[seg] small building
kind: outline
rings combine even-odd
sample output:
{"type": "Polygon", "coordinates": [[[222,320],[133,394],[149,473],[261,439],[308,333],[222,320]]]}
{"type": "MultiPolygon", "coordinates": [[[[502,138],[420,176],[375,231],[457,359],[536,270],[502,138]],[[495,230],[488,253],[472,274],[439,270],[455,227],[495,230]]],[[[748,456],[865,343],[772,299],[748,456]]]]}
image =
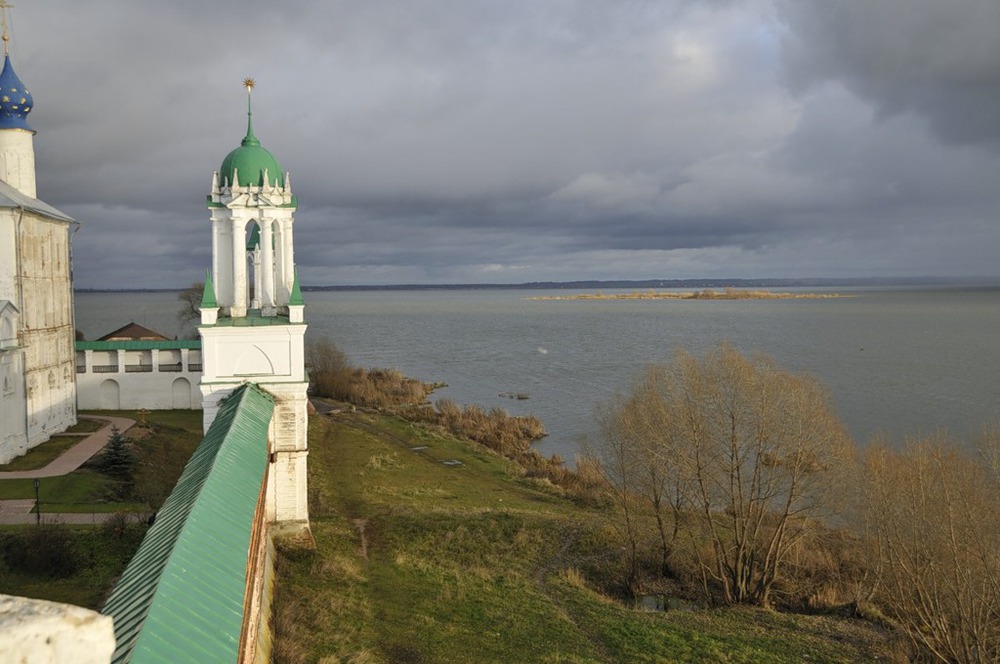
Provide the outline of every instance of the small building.
{"type": "Polygon", "coordinates": [[[95,341],[76,341],[77,406],[83,410],[159,409],[201,409],[201,395],[198,387],[202,370],[201,342],[197,340],[171,340],[159,333],[132,322],[125,326],[107,334],[95,341]]]}

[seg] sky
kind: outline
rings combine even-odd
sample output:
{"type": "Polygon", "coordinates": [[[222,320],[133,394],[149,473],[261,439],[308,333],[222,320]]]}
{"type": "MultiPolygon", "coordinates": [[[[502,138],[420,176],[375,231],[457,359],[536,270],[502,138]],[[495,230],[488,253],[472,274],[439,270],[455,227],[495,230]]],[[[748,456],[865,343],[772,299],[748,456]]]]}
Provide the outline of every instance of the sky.
{"type": "Polygon", "coordinates": [[[38,196],[81,222],[73,242],[77,288],[180,288],[202,279],[212,257],[206,198],[216,169],[246,133],[246,76],[253,76],[254,133],[289,173],[299,204],[295,224],[295,257],[302,285],[506,283],[592,279],[943,277],[998,277],[1000,266],[1000,2],[989,0],[395,0],[177,0],[166,2],[20,0],[10,12],[11,60],[33,95],[38,196]]]}

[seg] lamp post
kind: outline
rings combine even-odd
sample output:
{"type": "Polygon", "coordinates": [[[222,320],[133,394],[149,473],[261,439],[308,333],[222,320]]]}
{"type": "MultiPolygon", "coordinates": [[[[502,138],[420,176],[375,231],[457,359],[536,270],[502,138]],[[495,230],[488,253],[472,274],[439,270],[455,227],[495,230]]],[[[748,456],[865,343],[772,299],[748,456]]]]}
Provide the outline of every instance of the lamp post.
{"type": "Polygon", "coordinates": [[[36,478],[37,479],[33,479],[33,484],[35,492],[35,497],[36,525],[40,526],[41,520],[40,504],[39,495],[40,480],[36,478]]]}

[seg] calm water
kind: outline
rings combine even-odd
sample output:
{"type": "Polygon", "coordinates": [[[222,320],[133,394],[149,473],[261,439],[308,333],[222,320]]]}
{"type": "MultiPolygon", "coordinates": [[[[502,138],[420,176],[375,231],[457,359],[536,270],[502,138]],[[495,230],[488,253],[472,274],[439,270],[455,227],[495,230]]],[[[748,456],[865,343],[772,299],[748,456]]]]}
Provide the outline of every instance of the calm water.
{"type": "MultiPolygon", "coordinates": [[[[540,416],[550,434],[538,447],[546,454],[557,452],[571,460],[581,438],[594,432],[594,406],[625,388],[645,363],[668,361],[676,347],[698,352],[726,340],[742,351],[766,352],[785,368],[816,374],[831,392],[836,409],[855,439],[862,443],[881,430],[894,438],[944,429],[966,440],[977,435],[988,421],[1000,419],[1000,288],[952,290],[897,290],[835,289],[858,297],[826,300],[744,301],[540,301],[526,299],[537,295],[573,293],[511,290],[306,292],[309,336],[329,336],[357,365],[395,367],[419,379],[449,383],[434,396],[540,416]],[[524,402],[501,397],[508,392],[529,394],[524,402]]],[[[174,293],[81,293],[76,301],[78,327],[93,339],[132,320],[171,335],[178,332],[175,316],[178,302],[174,293]]]]}

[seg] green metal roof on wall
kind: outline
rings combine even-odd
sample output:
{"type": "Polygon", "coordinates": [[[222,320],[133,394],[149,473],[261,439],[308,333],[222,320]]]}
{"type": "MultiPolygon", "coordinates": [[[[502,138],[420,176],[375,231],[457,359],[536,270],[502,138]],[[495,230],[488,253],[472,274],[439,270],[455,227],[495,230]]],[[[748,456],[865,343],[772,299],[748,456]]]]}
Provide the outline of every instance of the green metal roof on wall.
{"type": "Polygon", "coordinates": [[[201,340],[119,340],[117,341],[75,341],[75,347],[76,351],[95,350],[150,350],[154,349],[165,350],[188,349],[201,349],[201,340]]]}
{"type": "Polygon", "coordinates": [[[102,612],[113,617],[117,647],[112,662],[236,662],[242,628],[248,558],[254,517],[268,462],[267,432],[274,406],[273,398],[255,386],[246,383],[226,398],[213,424],[193,454],[177,484],[112,593],[102,612]]]}

